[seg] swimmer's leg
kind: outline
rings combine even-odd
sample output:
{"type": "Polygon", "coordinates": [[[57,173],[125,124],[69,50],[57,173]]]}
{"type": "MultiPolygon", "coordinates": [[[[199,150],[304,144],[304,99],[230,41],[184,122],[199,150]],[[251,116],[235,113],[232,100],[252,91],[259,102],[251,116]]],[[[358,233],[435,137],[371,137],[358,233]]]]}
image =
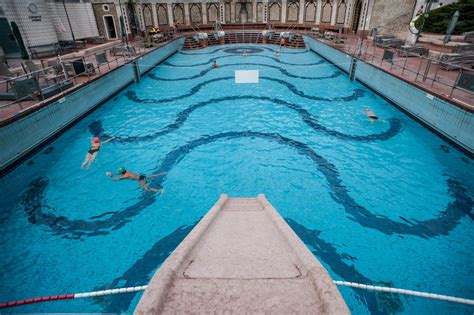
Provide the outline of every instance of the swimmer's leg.
{"type": "Polygon", "coordinates": [[[147,175],[147,177],[151,178],[155,178],[161,176],[163,176],[167,174],[167,172],[161,172],[163,173],[155,174],[147,175]]]}
{"type": "Polygon", "coordinates": [[[145,191],[152,192],[157,192],[160,190],[153,188],[149,187],[147,183],[146,184],[146,180],[140,180],[139,183],[140,187],[145,191]]]}
{"type": "Polygon", "coordinates": [[[81,166],[81,169],[84,169],[89,162],[90,158],[91,158],[91,154],[89,153],[87,153],[83,162],[81,166]]]}

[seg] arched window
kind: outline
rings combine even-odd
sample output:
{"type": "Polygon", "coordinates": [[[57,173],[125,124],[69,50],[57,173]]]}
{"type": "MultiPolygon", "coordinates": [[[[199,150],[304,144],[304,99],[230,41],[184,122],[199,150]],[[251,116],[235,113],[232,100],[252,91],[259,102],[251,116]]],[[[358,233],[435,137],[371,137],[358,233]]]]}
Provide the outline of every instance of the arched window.
{"type": "Polygon", "coordinates": [[[143,4],[142,8],[143,12],[143,16],[144,22],[145,27],[152,27],[153,25],[152,6],[151,4],[143,4]]]}
{"type": "Polygon", "coordinates": [[[299,13],[299,2],[298,4],[297,0],[290,0],[292,1],[288,3],[287,12],[287,21],[290,22],[296,22],[298,21],[299,13]]]}
{"type": "Polygon", "coordinates": [[[331,22],[332,8],[333,8],[332,5],[331,0],[324,0],[323,3],[321,13],[321,22],[324,23],[329,23],[331,22]]]}
{"type": "Polygon", "coordinates": [[[207,4],[207,16],[208,22],[215,22],[217,19],[218,21],[218,14],[219,8],[218,3],[211,3],[207,4]]]}
{"type": "Polygon", "coordinates": [[[305,5],[305,22],[315,22],[316,18],[317,5],[316,1],[318,0],[306,0],[305,5]]]}
{"type": "Polygon", "coordinates": [[[272,2],[274,3],[269,3],[269,21],[280,21],[281,19],[281,4],[277,2],[272,2]]]}
{"type": "Polygon", "coordinates": [[[173,5],[173,11],[174,23],[177,24],[184,24],[184,5],[181,3],[177,3],[173,5]]]}
{"type": "Polygon", "coordinates": [[[190,5],[190,20],[192,24],[201,23],[202,23],[202,17],[201,4],[199,3],[193,3],[191,4],[190,5]]]}
{"type": "Polygon", "coordinates": [[[161,25],[166,25],[170,24],[168,22],[167,5],[165,4],[157,4],[156,11],[157,9],[158,24],[161,25]]]}
{"type": "Polygon", "coordinates": [[[337,14],[336,23],[339,24],[344,24],[345,22],[345,18],[347,6],[346,5],[345,0],[340,0],[339,3],[337,10],[337,14]]]}

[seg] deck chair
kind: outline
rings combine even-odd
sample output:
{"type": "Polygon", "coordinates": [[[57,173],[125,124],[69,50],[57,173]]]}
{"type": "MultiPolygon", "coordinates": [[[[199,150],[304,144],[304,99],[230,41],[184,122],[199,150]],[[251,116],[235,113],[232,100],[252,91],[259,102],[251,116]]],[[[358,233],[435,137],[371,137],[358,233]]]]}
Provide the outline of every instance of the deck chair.
{"type": "Polygon", "coordinates": [[[60,77],[55,71],[52,72],[46,69],[43,69],[39,67],[31,60],[25,60],[22,64],[25,71],[25,74],[31,74],[40,82],[41,79],[44,79],[48,84],[48,81],[52,80],[56,83],[60,77]]]}
{"type": "Polygon", "coordinates": [[[106,52],[102,52],[95,55],[96,62],[99,73],[100,73],[100,66],[104,64],[107,64],[110,71],[110,65],[109,65],[107,57],[106,52]]]}
{"type": "Polygon", "coordinates": [[[424,56],[428,56],[429,52],[429,49],[423,46],[414,46],[404,45],[400,47],[398,51],[398,55],[401,57],[411,57],[424,56]]]}
{"type": "Polygon", "coordinates": [[[0,65],[0,78],[3,80],[7,80],[6,85],[6,92],[8,92],[10,87],[11,81],[13,79],[16,77],[15,74],[13,74],[5,63],[1,62],[0,65]]]}

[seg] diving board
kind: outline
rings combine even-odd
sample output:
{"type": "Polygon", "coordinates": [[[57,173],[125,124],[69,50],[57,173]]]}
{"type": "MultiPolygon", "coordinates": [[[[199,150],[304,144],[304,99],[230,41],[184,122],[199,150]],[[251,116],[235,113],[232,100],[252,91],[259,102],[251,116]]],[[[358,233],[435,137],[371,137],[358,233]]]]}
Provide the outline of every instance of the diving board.
{"type": "Polygon", "coordinates": [[[350,314],[347,306],[328,273],[263,195],[253,198],[230,198],[226,195],[222,195],[218,201],[167,259],[154,275],[135,310],[135,314],[164,313],[277,313],[350,314]]]}

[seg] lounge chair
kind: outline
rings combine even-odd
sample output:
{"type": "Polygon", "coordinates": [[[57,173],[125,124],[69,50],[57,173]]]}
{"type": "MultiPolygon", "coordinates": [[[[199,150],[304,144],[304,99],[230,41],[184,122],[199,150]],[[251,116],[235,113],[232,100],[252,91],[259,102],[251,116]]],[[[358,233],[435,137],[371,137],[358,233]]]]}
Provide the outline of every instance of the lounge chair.
{"type": "Polygon", "coordinates": [[[381,39],[381,41],[377,43],[376,44],[377,47],[388,48],[398,48],[404,45],[405,43],[405,42],[399,39],[395,38],[383,38],[385,39],[381,39]]]}
{"type": "Polygon", "coordinates": [[[1,64],[0,62],[0,77],[4,80],[6,80],[11,79],[15,77],[15,74],[12,73],[6,64],[2,62],[1,64]]]}
{"type": "Polygon", "coordinates": [[[373,43],[377,46],[378,44],[382,44],[382,40],[387,39],[393,39],[397,38],[393,35],[389,34],[390,35],[375,35],[373,38],[373,43]]]}
{"type": "Polygon", "coordinates": [[[11,80],[15,78],[17,76],[15,74],[11,72],[7,65],[5,63],[1,62],[0,65],[0,78],[7,81],[5,85],[6,85],[6,92],[10,91],[9,90],[10,85],[12,84],[11,80]]]}
{"type": "Polygon", "coordinates": [[[463,54],[464,53],[474,52],[474,44],[469,44],[465,45],[456,45],[453,50],[453,53],[463,54]]]}
{"type": "Polygon", "coordinates": [[[77,59],[64,64],[64,67],[68,75],[74,75],[72,76],[82,75],[86,75],[95,74],[95,72],[94,65],[90,62],[86,62],[82,59],[77,59]]]}
{"type": "Polygon", "coordinates": [[[52,80],[56,83],[58,82],[58,78],[60,78],[60,74],[59,76],[54,69],[55,68],[49,69],[43,69],[39,67],[31,60],[25,60],[22,64],[25,71],[25,74],[32,74],[36,79],[37,77],[38,82],[42,79],[44,79],[48,84],[48,81],[52,80]],[[49,71],[52,70],[54,71],[49,71]]]}
{"type": "Polygon", "coordinates": [[[429,52],[429,49],[423,46],[414,46],[404,45],[400,47],[399,46],[398,55],[401,57],[411,57],[424,56],[428,56],[429,52]]]}
{"type": "Polygon", "coordinates": [[[474,31],[469,32],[463,33],[464,37],[464,39],[466,42],[473,43],[474,45],[474,31]]]}
{"type": "Polygon", "coordinates": [[[467,52],[469,53],[460,54],[454,53],[446,54],[442,54],[439,60],[442,69],[449,70],[456,70],[460,67],[470,68],[474,68],[474,52],[467,52]]]}

